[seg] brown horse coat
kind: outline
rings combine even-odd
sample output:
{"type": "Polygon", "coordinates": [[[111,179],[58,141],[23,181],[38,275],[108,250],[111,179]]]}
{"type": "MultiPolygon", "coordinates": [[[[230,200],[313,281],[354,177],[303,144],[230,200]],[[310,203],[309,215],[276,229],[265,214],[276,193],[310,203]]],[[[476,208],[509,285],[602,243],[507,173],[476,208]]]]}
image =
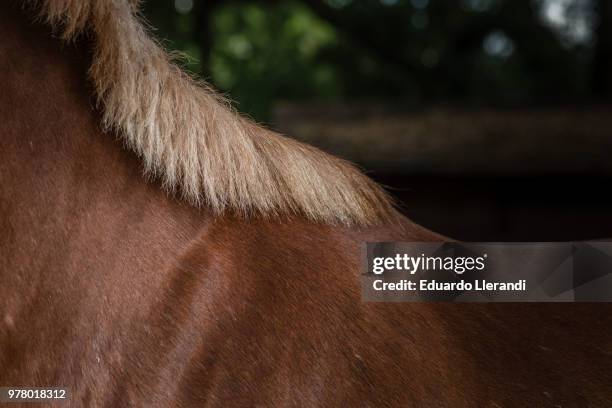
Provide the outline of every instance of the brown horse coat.
{"type": "Polygon", "coordinates": [[[441,238],[392,213],[370,226],[360,226],[359,217],[344,225],[303,213],[245,217],[231,211],[197,207],[164,192],[159,178],[145,182],[141,175],[142,161],[99,127],[104,113],[95,108],[94,87],[86,74],[92,60],[92,37],[84,34],[73,43],[63,44],[19,5],[3,3],[0,12],[0,386],[67,386],[71,391],[71,406],[257,406],[590,407],[612,407],[612,311],[607,304],[390,304],[361,302],[358,274],[362,242],[381,240],[423,241],[441,238]]]}

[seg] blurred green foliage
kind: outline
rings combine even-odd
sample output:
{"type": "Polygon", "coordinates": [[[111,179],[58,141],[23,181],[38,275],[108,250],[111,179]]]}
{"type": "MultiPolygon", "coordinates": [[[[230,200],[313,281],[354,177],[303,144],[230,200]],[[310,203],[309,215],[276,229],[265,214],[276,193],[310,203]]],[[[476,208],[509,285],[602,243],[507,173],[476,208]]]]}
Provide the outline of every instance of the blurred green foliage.
{"type": "Polygon", "coordinates": [[[329,99],[339,96],[337,73],[332,65],[317,57],[335,45],[337,37],[333,29],[327,24],[319,20],[303,5],[288,0],[274,7],[273,12],[258,4],[233,4],[220,8],[214,16],[213,25],[215,39],[210,58],[210,73],[212,82],[239,103],[238,108],[260,119],[267,119],[272,101],[279,98],[298,99],[329,99]]]}
{"type": "Polygon", "coordinates": [[[411,107],[432,103],[457,104],[463,106],[493,105],[502,106],[569,103],[581,103],[594,97],[593,68],[596,53],[597,21],[605,20],[598,13],[597,0],[466,0],[449,2],[445,0],[305,0],[266,1],[174,0],[149,0],[144,3],[143,14],[154,28],[154,33],[167,48],[181,52],[187,57],[183,62],[186,69],[205,78],[237,104],[238,109],[260,121],[267,121],[275,103],[282,100],[304,101],[375,100],[389,104],[411,107]]]}

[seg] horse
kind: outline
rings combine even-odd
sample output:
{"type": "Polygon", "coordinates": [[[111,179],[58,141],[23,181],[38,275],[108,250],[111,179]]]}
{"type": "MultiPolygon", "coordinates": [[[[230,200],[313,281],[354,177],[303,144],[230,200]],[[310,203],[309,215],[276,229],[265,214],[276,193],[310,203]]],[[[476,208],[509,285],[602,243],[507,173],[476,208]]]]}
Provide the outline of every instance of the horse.
{"type": "Polygon", "coordinates": [[[348,163],[261,127],[240,116],[207,85],[188,77],[150,36],[138,16],[138,3],[132,0],[9,0],[0,4],[0,387],[66,387],[71,407],[301,406],[412,407],[612,407],[612,311],[608,304],[479,304],[363,302],[359,283],[362,244],[371,241],[441,241],[447,239],[412,222],[398,212],[386,192],[348,163]]]}

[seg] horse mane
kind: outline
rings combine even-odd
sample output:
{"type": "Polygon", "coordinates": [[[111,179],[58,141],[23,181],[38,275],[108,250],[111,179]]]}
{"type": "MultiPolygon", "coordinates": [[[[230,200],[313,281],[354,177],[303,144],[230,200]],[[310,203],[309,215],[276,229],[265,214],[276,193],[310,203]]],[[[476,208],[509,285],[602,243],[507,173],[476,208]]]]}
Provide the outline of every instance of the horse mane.
{"type": "Polygon", "coordinates": [[[143,161],[146,174],[160,178],[167,189],[176,192],[195,205],[209,207],[216,215],[228,210],[243,215],[277,216],[298,214],[316,222],[351,225],[371,225],[385,221],[395,213],[391,202],[384,190],[349,163],[314,148],[268,130],[237,114],[228,103],[204,83],[196,81],[174,64],[171,56],[151,37],[138,17],[137,0],[23,0],[34,3],[40,16],[54,28],[63,40],[69,41],[84,33],[93,37],[95,48],[89,74],[101,112],[103,130],[116,132],[143,161]]]}

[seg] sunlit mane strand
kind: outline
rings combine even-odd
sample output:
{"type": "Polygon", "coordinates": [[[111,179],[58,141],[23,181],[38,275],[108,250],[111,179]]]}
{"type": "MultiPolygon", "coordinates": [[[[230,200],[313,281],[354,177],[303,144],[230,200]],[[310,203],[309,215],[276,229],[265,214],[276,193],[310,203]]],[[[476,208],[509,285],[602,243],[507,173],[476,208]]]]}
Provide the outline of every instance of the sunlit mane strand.
{"type": "Polygon", "coordinates": [[[205,84],[197,83],[176,66],[165,51],[152,39],[136,16],[136,0],[24,0],[34,3],[43,17],[59,32],[64,40],[69,40],[86,30],[95,40],[95,52],[89,72],[102,111],[104,129],[116,132],[124,138],[127,145],[142,158],[146,172],[160,178],[167,189],[175,191],[195,205],[206,206],[216,213],[228,211],[248,216],[270,216],[298,214],[318,222],[333,224],[377,224],[395,213],[384,191],[350,164],[311,147],[281,136],[258,126],[234,112],[229,105],[205,84]]]}

